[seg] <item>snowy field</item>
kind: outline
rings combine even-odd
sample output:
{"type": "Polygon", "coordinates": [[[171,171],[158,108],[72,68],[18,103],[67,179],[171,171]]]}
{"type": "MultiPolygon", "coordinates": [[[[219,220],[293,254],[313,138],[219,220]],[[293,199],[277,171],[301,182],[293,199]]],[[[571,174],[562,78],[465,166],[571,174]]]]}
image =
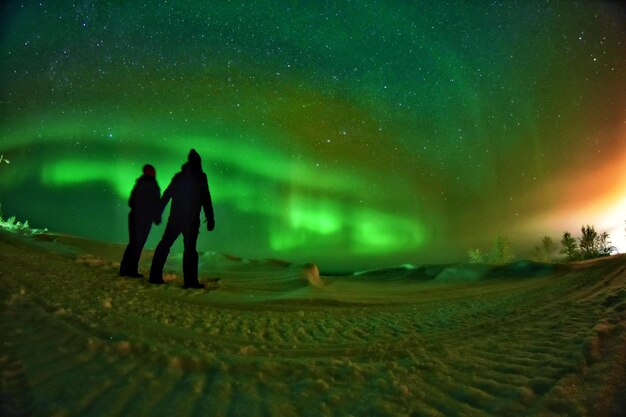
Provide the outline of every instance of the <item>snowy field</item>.
{"type": "MultiPolygon", "coordinates": [[[[253,261],[212,254],[201,255],[200,280],[208,285],[206,290],[184,290],[180,273],[180,257],[172,256],[166,267],[168,284],[154,287],[145,280],[117,277],[116,265],[124,248],[120,246],[52,235],[24,237],[0,231],[0,367],[2,374],[0,416],[517,416],[622,416],[626,414],[626,256],[581,263],[549,265],[520,262],[505,266],[459,265],[389,269],[345,277],[321,277],[315,265],[292,265],[278,261],[253,261]]],[[[145,274],[151,253],[144,253],[142,269],[145,274]]]]}

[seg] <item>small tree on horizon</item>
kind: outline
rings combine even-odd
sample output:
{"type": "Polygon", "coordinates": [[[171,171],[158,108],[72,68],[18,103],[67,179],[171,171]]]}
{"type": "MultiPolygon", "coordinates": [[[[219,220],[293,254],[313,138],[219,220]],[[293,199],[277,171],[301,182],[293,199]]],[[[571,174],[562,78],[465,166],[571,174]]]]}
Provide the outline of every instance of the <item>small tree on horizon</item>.
{"type": "Polygon", "coordinates": [[[474,249],[468,251],[469,261],[469,263],[484,263],[484,257],[480,250],[481,249],[474,249]]]}
{"type": "Polygon", "coordinates": [[[498,264],[503,264],[511,261],[516,257],[511,253],[508,239],[500,236],[495,236],[494,243],[491,252],[488,257],[488,262],[498,264]]]}
{"type": "Polygon", "coordinates": [[[611,243],[609,239],[610,235],[606,232],[604,232],[598,236],[598,246],[599,256],[609,256],[612,252],[617,250],[617,248],[616,247],[611,245],[611,243]]]}
{"type": "Polygon", "coordinates": [[[581,227],[581,236],[579,239],[579,243],[580,253],[583,259],[589,259],[594,258],[599,256],[598,240],[599,238],[594,226],[587,225],[581,227]]]}
{"type": "Polygon", "coordinates": [[[553,255],[557,248],[555,243],[550,236],[545,235],[541,240],[541,244],[535,247],[535,258],[539,261],[544,262],[548,262],[548,263],[553,261],[553,255]]]}
{"type": "Polygon", "coordinates": [[[579,252],[576,240],[571,234],[572,233],[565,231],[561,240],[562,248],[561,253],[565,254],[570,261],[574,260],[579,258],[579,252]]]}

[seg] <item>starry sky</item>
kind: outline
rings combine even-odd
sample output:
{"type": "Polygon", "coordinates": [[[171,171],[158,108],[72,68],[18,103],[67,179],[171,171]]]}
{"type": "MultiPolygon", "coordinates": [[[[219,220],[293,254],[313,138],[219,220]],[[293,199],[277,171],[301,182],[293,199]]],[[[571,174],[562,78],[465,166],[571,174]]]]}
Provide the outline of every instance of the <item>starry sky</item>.
{"type": "MultiPolygon", "coordinates": [[[[524,258],[546,233],[557,241],[566,228],[576,234],[583,223],[611,233],[613,243],[625,250],[626,203],[626,7],[615,1],[322,1],[308,2],[286,1],[41,1],[9,2],[2,7],[1,54],[0,152],[12,162],[0,165],[0,201],[4,212],[51,230],[122,243],[127,237],[127,198],[144,163],[154,164],[162,190],[194,147],[201,154],[214,199],[217,228],[212,234],[202,231],[198,250],[317,263],[325,271],[338,271],[414,263],[466,261],[468,248],[489,250],[495,235],[508,238],[516,255],[524,258]]],[[[154,247],[165,227],[154,227],[147,246],[154,247]]]]}

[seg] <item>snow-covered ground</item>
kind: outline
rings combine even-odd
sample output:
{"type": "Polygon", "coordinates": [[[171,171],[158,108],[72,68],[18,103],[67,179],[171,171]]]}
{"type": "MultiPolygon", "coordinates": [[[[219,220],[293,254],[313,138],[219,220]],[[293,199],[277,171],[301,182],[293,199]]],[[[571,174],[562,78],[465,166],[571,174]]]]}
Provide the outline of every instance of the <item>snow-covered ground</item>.
{"type": "MultiPolygon", "coordinates": [[[[391,268],[345,277],[321,277],[315,265],[295,265],[273,260],[256,261],[215,254],[201,255],[200,280],[208,285],[206,290],[183,290],[179,257],[173,255],[166,266],[166,285],[152,286],[146,280],[117,277],[116,266],[124,247],[58,235],[17,236],[0,231],[0,323],[1,415],[68,416],[548,416],[617,416],[626,414],[624,395],[626,375],[626,258],[622,256],[568,265],[549,265],[521,262],[505,266],[463,265],[391,268]]],[[[145,273],[151,256],[145,252],[141,270],[145,273]]]]}

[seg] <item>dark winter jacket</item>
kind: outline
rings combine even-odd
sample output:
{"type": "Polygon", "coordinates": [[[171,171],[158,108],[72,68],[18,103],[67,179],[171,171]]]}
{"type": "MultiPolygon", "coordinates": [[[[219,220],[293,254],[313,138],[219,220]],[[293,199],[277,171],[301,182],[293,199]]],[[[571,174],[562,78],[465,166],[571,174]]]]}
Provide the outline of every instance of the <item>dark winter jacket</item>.
{"type": "Polygon", "coordinates": [[[199,225],[199,217],[202,207],[208,224],[214,224],[214,215],[211,197],[208,184],[207,176],[202,170],[200,166],[194,167],[188,163],[182,165],[182,170],[174,176],[171,182],[163,194],[161,201],[161,206],[163,210],[171,198],[172,202],[168,223],[169,222],[182,227],[187,227],[195,225],[199,225]]]}
{"type": "Polygon", "coordinates": [[[136,183],[131,193],[128,203],[131,209],[130,215],[135,217],[135,219],[150,222],[160,223],[161,217],[160,189],[154,177],[144,174],[136,180],[136,183]]]}

